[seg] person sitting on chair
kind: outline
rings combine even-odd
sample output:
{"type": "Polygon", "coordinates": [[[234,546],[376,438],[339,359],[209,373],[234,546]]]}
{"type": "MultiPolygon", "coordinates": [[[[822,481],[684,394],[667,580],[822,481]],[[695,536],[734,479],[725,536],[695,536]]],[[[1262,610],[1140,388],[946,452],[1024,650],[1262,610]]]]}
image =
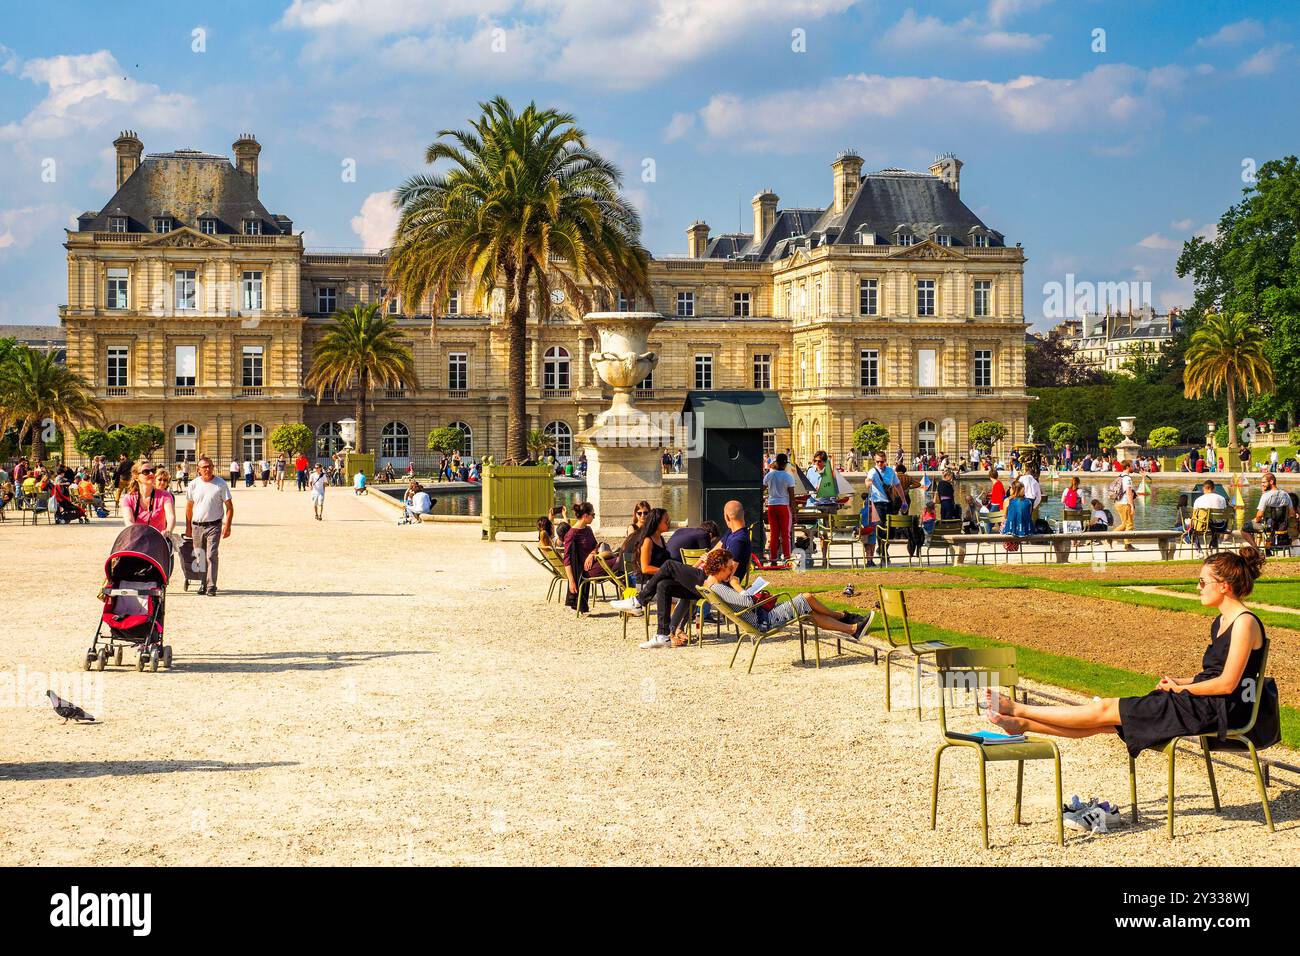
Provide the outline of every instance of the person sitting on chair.
{"type": "Polygon", "coordinates": [[[1210,627],[1210,643],[1204,654],[1201,673],[1191,678],[1162,676],[1154,690],[1144,696],[1097,699],[1085,704],[1044,706],[1020,704],[990,690],[984,692],[990,721],[1009,733],[1033,732],[1076,739],[1103,733],[1118,734],[1134,758],[1144,749],[1159,747],[1178,737],[1208,735],[1243,726],[1251,717],[1266,636],[1262,622],[1241,602],[1251,591],[1264,566],[1264,555],[1253,547],[1244,547],[1238,553],[1222,552],[1204,559],[1197,583],[1201,605],[1219,610],[1210,627]]]}
{"type": "Polygon", "coordinates": [[[1006,499],[1005,515],[1001,532],[1019,537],[1025,537],[1034,533],[1032,514],[1033,502],[1025,496],[1024,485],[1017,479],[1010,484],[1010,497],[1006,499]]]}
{"type": "Polygon", "coordinates": [[[706,555],[702,569],[707,575],[702,585],[710,590],[722,601],[738,613],[742,620],[765,633],[782,627],[800,617],[810,616],[819,628],[848,634],[857,639],[869,628],[874,612],[865,618],[850,612],[837,612],[827,608],[810,593],[801,593],[769,610],[755,607],[754,597],[739,590],[733,581],[738,565],[728,550],[718,549],[706,555]]]}
{"type": "Polygon", "coordinates": [[[1266,519],[1270,509],[1285,509],[1285,527],[1289,526],[1290,520],[1294,513],[1291,496],[1277,487],[1275,474],[1265,471],[1261,476],[1261,485],[1262,489],[1254,519],[1245,523],[1241,529],[1243,537],[1253,546],[1257,546],[1255,535],[1269,533],[1274,530],[1266,519]]]}

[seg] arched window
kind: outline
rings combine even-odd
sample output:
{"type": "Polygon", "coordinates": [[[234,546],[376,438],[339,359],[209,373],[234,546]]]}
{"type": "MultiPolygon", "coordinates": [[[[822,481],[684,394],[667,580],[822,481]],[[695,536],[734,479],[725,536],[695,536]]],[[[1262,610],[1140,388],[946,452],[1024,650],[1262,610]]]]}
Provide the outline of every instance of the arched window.
{"type": "Polygon", "coordinates": [[[936,454],[937,426],[932,420],[922,420],[917,427],[917,447],[918,453],[927,456],[936,454]]]}
{"type": "Polygon", "coordinates": [[[820,420],[814,422],[812,432],[812,446],[814,451],[822,449],[822,437],[820,420]]]}
{"type": "Polygon", "coordinates": [[[473,433],[471,427],[466,423],[462,421],[456,421],[451,423],[450,427],[455,428],[461,432],[462,436],[462,440],[460,452],[463,457],[473,457],[474,453],[473,446],[473,433]]]}
{"type": "Polygon", "coordinates": [[[326,422],[319,426],[316,432],[316,449],[317,457],[324,458],[330,458],[344,447],[341,435],[341,429],[337,422],[326,422]]]}
{"type": "Polygon", "coordinates": [[[124,429],[124,424],[120,423],[112,423],[107,426],[105,430],[108,434],[114,432],[124,429]]]}
{"type": "Polygon", "coordinates": [[[388,459],[410,457],[410,433],[408,427],[400,421],[392,421],[383,426],[381,433],[380,446],[380,457],[388,459]]]}
{"type": "Polygon", "coordinates": [[[557,458],[572,458],[573,451],[572,432],[570,426],[562,421],[553,421],[546,426],[544,432],[547,441],[555,450],[557,458]]]}
{"type": "Polygon", "coordinates": [[[249,423],[244,426],[241,432],[241,453],[244,460],[260,461],[264,454],[264,432],[262,426],[255,423],[249,423]]]}
{"type": "Polygon", "coordinates": [[[193,424],[182,423],[175,426],[173,431],[174,461],[179,462],[192,463],[196,461],[197,447],[197,429],[193,424]]]}
{"type": "Polygon", "coordinates": [[[570,389],[570,354],[566,348],[554,346],[544,352],[543,371],[543,388],[547,391],[566,390],[570,389]]]}
{"type": "Polygon", "coordinates": [[[806,430],[804,421],[800,419],[797,425],[797,434],[796,451],[800,459],[807,457],[807,447],[806,430]]]}

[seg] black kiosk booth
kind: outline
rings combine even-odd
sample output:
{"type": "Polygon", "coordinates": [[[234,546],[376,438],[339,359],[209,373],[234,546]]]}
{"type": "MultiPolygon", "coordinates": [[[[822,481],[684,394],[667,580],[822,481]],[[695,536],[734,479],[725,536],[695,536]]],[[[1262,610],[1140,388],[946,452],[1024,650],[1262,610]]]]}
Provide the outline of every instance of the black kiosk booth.
{"type": "Polygon", "coordinates": [[[692,527],[711,519],[724,529],[723,511],[726,501],[737,500],[744,506],[746,523],[752,527],[751,538],[758,554],[765,545],[762,520],[763,502],[763,434],[767,429],[788,428],[789,420],[776,391],[711,390],[688,392],[683,407],[690,435],[698,447],[683,449],[688,468],[687,521],[692,527]]]}

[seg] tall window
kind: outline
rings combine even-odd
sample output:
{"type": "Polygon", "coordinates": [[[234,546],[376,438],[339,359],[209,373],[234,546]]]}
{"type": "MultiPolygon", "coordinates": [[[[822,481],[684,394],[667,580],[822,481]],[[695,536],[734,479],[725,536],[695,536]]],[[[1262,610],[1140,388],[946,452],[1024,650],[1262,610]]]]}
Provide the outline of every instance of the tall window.
{"type": "Polygon", "coordinates": [[[937,435],[937,428],[934,422],[929,420],[923,420],[917,426],[917,447],[920,454],[927,456],[934,455],[936,451],[937,435]]]}
{"type": "Polygon", "coordinates": [[[859,315],[878,315],[878,279],[861,279],[859,286],[859,315]]]}
{"type": "Polygon", "coordinates": [[[806,353],[801,351],[799,354],[799,388],[807,388],[807,358],[806,353]]]}
{"type": "Polygon", "coordinates": [[[624,293],[620,291],[617,295],[616,309],[620,312],[624,312],[631,311],[631,306],[632,304],[628,296],[624,293]]]}
{"type": "Polygon", "coordinates": [[[380,442],[380,457],[385,458],[410,458],[410,435],[409,428],[403,423],[399,421],[392,421],[382,427],[380,442]]]}
{"type": "Polygon", "coordinates": [[[255,387],[262,387],[264,383],[264,355],[262,346],[246,346],[242,348],[241,386],[246,388],[255,387]]]}
{"type": "Polygon", "coordinates": [[[553,447],[557,458],[567,458],[572,457],[573,450],[572,433],[570,426],[564,421],[554,421],[545,426],[544,433],[548,444],[553,447]]]}
{"type": "Polygon", "coordinates": [[[749,317],[751,313],[750,310],[751,305],[750,292],[735,292],[733,295],[733,317],[749,317]]]}
{"type": "Polygon", "coordinates": [[[973,284],[973,314],[978,317],[986,317],[991,315],[992,293],[992,280],[976,280],[973,284]]]}
{"type": "Polygon", "coordinates": [[[260,461],[264,456],[264,432],[261,426],[255,423],[245,424],[241,432],[240,448],[244,460],[260,461]]]}
{"type": "Polygon", "coordinates": [[[462,455],[470,457],[474,456],[474,451],[473,434],[471,426],[462,421],[456,421],[451,423],[451,427],[460,431],[462,440],[460,450],[462,455]]]}
{"type": "Polygon", "coordinates": [[[468,355],[464,352],[450,352],[448,356],[448,388],[452,390],[466,390],[468,386],[468,355]]]}
{"type": "Polygon", "coordinates": [[[192,463],[196,461],[197,443],[197,429],[193,424],[183,423],[176,426],[173,433],[174,461],[192,463]]]}
{"type": "Polygon", "coordinates": [[[108,309],[127,309],[129,305],[129,270],[125,268],[108,268],[107,273],[106,304],[108,309]]]}
{"type": "Polygon", "coordinates": [[[935,279],[922,279],[917,281],[916,295],[917,301],[917,316],[933,316],[935,312],[935,279]]]}
{"type": "Polygon", "coordinates": [[[700,390],[713,389],[713,354],[696,354],[694,359],[695,377],[695,389],[700,390]]]}
{"type": "Polygon", "coordinates": [[[695,308],[694,295],[693,291],[677,292],[676,315],[680,317],[693,317],[695,313],[695,308]]]}
{"type": "Polygon", "coordinates": [[[344,447],[342,440],[340,426],[335,422],[326,422],[318,427],[316,433],[316,452],[318,458],[330,458],[344,447]]]}
{"type": "Polygon", "coordinates": [[[860,387],[864,389],[874,389],[879,387],[879,349],[861,349],[860,354],[860,387]]]}
{"type": "Polygon", "coordinates": [[[180,310],[193,310],[197,307],[196,296],[196,270],[177,270],[174,278],[175,288],[175,309],[180,310]]]}
{"type": "Polygon", "coordinates": [[[194,387],[196,383],[197,348],[193,345],[177,345],[175,349],[175,362],[174,383],[175,387],[194,387]]]}
{"type": "Polygon", "coordinates": [[[765,429],[763,432],[763,450],[765,454],[775,454],[775,429],[765,429]]]}
{"type": "Polygon", "coordinates": [[[399,305],[397,296],[394,294],[388,296],[386,300],[387,304],[386,310],[389,315],[399,315],[399,305]]]}
{"type": "Polygon", "coordinates": [[[566,348],[556,346],[547,349],[544,355],[543,368],[543,389],[549,391],[570,389],[570,355],[566,348]]]}
{"type": "Polygon", "coordinates": [[[937,349],[918,349],[917,354],[917,386],[924,388],[938,388],[937,349]]]}
{"type": "Polygon", "coordinates": [[[451,290],[448,295],[447,315],[456,315],[460,314],[459,303],[459,294],[458,290],[451,290]]]}
{"type": "Polygon", "coordinates": [[[772,389],[772,357],[770,353],[756,353],[753,358],[753,380],[755,389],[772,389]]]}
{"type": "Polygon", "coordinates": [[[654,388],[653,377],[654,372],[653,369],[635,387],[638,392],[647,393],[652,392],[654,388]]]}
{"type": "Polygon", "coordinates": [[[112,346],[107,349],[106,376],[106,386],[110,388],[123,388],[128,386],[128,372],[129,350],[127,346],[112,346]]]}
{"type": "Polygon", "coordinates": [[[974,354],[974,381],[975,387],[992,387],[992,349],[975,349],[974,354]]]}
{"type": "Polygon", "coordinates": [[[335,312],[337,307],[337,295],[336,288],[332,286],[326,286],[318,288],[318,305],[317,312],[323,314],[331,314],[335,312]]]}
{"type": "Polygon", "coordinates": [[[263,273],[259,271],[243,271],[242,276],[243,309],[249,311],[260,311],[263,307],[263,273]]]}
{"type": "Polygon", "coordinates": [[[822,351],[819,349],[814,352],[814,381],[816,386],[820,387],[823,383],[823,372],[822,351]]]}

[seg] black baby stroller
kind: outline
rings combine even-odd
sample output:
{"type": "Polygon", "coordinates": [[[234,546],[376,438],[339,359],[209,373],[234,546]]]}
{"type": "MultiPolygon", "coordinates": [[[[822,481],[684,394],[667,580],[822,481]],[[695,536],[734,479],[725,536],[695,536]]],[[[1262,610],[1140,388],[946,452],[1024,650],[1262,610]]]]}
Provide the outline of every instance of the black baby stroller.
{"type": "Polygon", "coordinates": [[[184,578],[184,589],[188,591],[191,583],[197,582],[202,589],[206,583],[206,557],[202,548],[196,548],[194,540],[190,537],[182,537],[178,552],[184,578]]]}
{"type": "Polygon", "coordinates": [[[172,662],[172,648],[164,640],[165,592],[172,568],[172,547],[170,539],[151,526],[137,524],[126,527],[117,537],[105,565],[106,583],[101,591],[104,607],[94,639],[84,658],[83,669],[104,670],[111,656],[115,665],[122,665],[125,647],[135,647],[137,672],[149,669],[155,673],[160,665],[170,669],[172,662]]]}

